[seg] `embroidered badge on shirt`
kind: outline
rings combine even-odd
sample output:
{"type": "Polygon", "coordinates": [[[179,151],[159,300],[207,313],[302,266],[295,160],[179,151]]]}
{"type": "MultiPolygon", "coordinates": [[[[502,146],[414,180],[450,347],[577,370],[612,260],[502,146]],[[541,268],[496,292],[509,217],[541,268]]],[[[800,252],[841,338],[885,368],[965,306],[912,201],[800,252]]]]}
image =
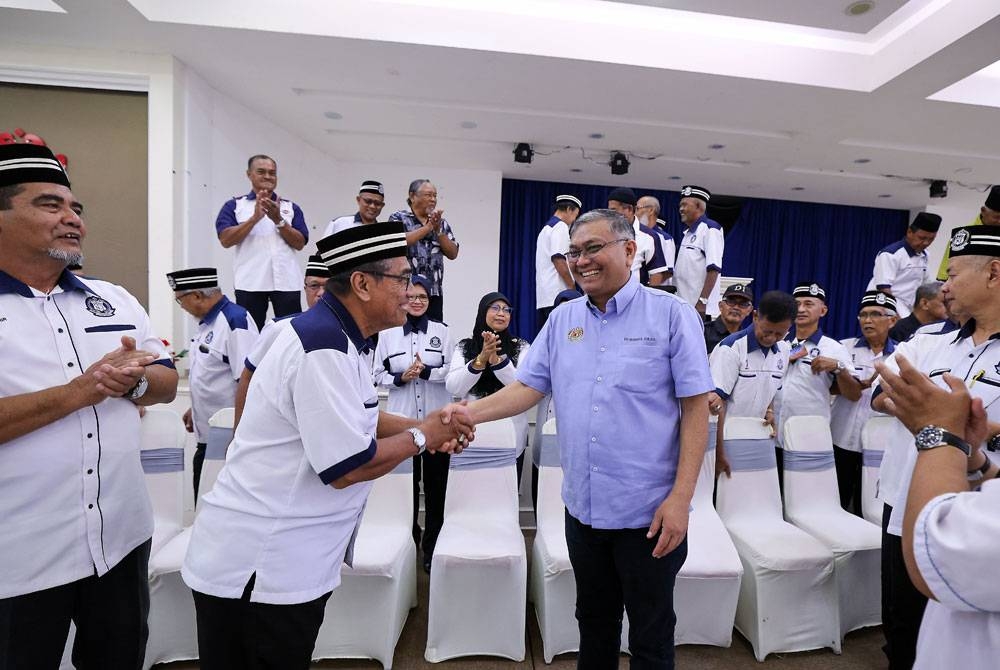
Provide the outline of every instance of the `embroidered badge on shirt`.
{"type": "Polygon", "coordinates": [[[109,317],[114,315],[116,310],[108,301],[98,296],[88,296],[85,301],[85,306],[88,311],[98,317],[109,317]]]}
{"type": "Polygon", "coordinates": [[[813,348],[809,350],[809,355],[813,357],[819,357],[821,353],[819,348],[813,348]]]}
{"type": "Polygon", "coordinates": [[[784,364],[783,360],[779,359],[777,362],[777,369],[779,370],[783,370],[784,364]]]}
{"type": "Polygon", "coordinates": [[[433,336],[430,340],[430,345],[433,347],[440,347],[442,343],[440,338],[436,336],[433,336]]]}
{"type": "Polygon", "coordinates": [[[574,342],[582,340],[584,335],[584,331],[582,327],[575,327],[569,331],[568,335],[568,339],[570,342],[574,342]]]}
{"type": "Polygon", "coordinates": [[[209,344],[213,341],[214,337],[214,331],[209,331],[205,337],[205,344],[209,344]]]}

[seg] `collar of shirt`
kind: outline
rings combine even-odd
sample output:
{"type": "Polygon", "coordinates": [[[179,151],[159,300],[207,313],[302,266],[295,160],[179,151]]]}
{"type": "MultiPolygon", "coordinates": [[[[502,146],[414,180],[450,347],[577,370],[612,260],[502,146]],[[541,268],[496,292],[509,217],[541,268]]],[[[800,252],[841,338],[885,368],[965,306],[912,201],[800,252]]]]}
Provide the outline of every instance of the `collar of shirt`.
{"type": "MultiPolygon", "coordinates": [[[[11,293],[16,293],[24,297],[30,298],[35,296],[31,288],[19,280],[0,270],[0,294],[11,293]]],[[[58,280],[57,285],[65,292],[76,290],[84,291],[88,293],[97,294],[78,277],[68,270],[64,269],[58,280]]]]}
{"type": "Polygon", "coordinates": [[[918,252],[913,249],[904,239],[902,242],[902,248],[906,250],[906,251],[910,257],[921,256],[926,255],[926,252],[918,252]]]}
{"type": "Polygon", "coordinates": [[[607,303],[605,312],[602,313],[588,298],[587,302],[587,306],[594,317],[601,318],[603,314],[620,313],[626,309],[638,291],[640,286],[638,273],[631,272],[629,279],[607,303]]]}
{"type": "Polygon", "coordinates": [[[344,331],[348,336],[354,345],[358,352],[363,354],[373,349],[373,343],[371,339],[363,336],[355,321],[346,308],[338,299],[329,292],[325,292],[321,299],[324,305],[330,309],[340,321],[344,331]]]}
{"type": "Polygon", "coordinates": [[[407,315],[407,320],[402,327],[404,334],[408,335],[413,332],[427,332],[429,317],[425,314],[415,319],[412,315],[407,315]]]}
{"type": "Polygon", "coordinates": [[[688,227],[685,232],[686,234],[690,234],[694,233],[701,224],[703,222],[707,220],[707,214],[703,214],[688,227]]]}
{"type": "MultiPolygon", "coordinates": [[[[893,353],[898,343],[891,338],[887,338],[882,353],[883,356],[887,356],[893,353]]],[[[860,337],[855,340],[854,348],[862,348],[871,350],[871,347],[865,337],[860,337]]]]}
{"type": "MultiPolygon", "coordinates": [[[[955,338],[952,343],[957,343],[959,340],[971,337],[974,333],[976,329],[976,323],[974,318],[970,318],[959,330],[955,338]]],[[[991,334],[988,339],[992,340],[996,339],[1000,339],[1000,332],[991,334]]]]}
{"type": "Polygon", "coordinates": [[[804,340],[797,339],[791,331],[786,335],[785,340],[794,343],[800,343],[804,341],[809,341],[817,345],[819,344],[823,336],[823,332],[821,328],[818,328],[814,333],[804,340]]]}
{"type": "Polygon", "coordinates": [[[357,223],[363,223],[363,220],[360,214],[360,212],[356,212],[354,216],[354,222],[357,223]]]}
{"type": "Polygon", "coordinates": [[[225,306],[231,302],[227,298],[224,294],[222,297],[209,311],[199,322],[199,325],[212,323],[225,306]]]}
{"type": "Polygon", "coordinates": [[[749,353],[758,350],[764,351],[765,357],[768,352],[773,353],[778,353],[778,348],[777,343],[770,346],[766,351],[761,346],[755,335],[752,323],[749,327],[745,328],[742,332],[746,334],[747,342],[747,352],[749,353]]]}

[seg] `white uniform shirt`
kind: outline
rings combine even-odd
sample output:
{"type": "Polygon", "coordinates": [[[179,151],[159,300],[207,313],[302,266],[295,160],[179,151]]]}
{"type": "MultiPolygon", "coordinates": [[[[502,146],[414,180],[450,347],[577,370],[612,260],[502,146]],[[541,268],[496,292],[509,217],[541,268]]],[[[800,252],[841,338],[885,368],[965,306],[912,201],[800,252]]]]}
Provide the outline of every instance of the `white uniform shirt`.
{"type": "Polygon", "coordinates": [[[666,272],[668,268],[662,252],[659,235],[640,223],[637,218],[632,221],[637,250],[630,270],[640,272],[640,282],[644,284],[648,282],[649,275],[666,272]]]}
{"type": "MultiPolygon", "coordinates": [[[[717,222],[702,216],[695,224],[687,229],[680,244],[674,269],[674,281],[678,288],[678,296],[694,306],[698,304],[708,271],[717,270],[721,273],[724,248],[724,237],[722,228],[717,222]]],[[[718,304],[720,300],[719,281],[717,280],[708,298],[706,314],[713,317],[719,314],[718,304]]]]}
{"type": "Polygon", "coordinates": [[[324,238],[343,230],[363,225],[360,213],[355,213],[357,214],[342,216],[334,219],[329,222],[323,234],[324,238]]]}
{"type": "MultiPolygon", "coordinates": [[[[140,460],[140,418],[136,405],[124,398],[109,398],[0,445],[0,599],[40,591],[97,574],[103,575],[153,534],[153,517],[140,460]]],[[[121,336],[134,337],[137,348],[156,353],[158,364],[174,367],[161,340],[152,333],[148,317],[138,301],[120,286],[64,272],[52,293],[45,295],[0,271],[0,396],[9,397],[67,384],[105,355],[121,346],[121,336]]]]}
{"type": "Polygon", "coordinates": [[[246,408],[214,488],[202,498],[182,572],[183,579],[193,590],[224,598],[239,598],[252,574],[257,573],[251,601],[275,604],[306,603],[334,589],[340,582],[341,565],[360,519],[372,482],[361,482],[339,490],[328,484],[370,461],[377,451],[378,396],[372,382],[370,362],[359,353],[370,346],[343,305],[328,293],[313,308],[290,320],[290,327],[283,328],[252,378],[246,408]]]}
{"type": "Polygon", "coordinates": [[[256,324],[249,316],[245,308],[233,303],[224,296],[200,322],[197,336],[191,341],[189,381],[192,407],[192,417],[198,442],[206,443],[209,432],[209,420],[214,413],[221,409],[234,406],[236,388],[248,355],[254,344],[258,335],[256,324]]]}
{"type": "Polygon", "coordinates": [[[252,373],[259,367],[261,361],[283,329],[290,327],[289,320],[299,314],[294,314],[276,319],[272,319],[267,321],[246,357],[244,363],[244,367],[252,373]]]}
{"type": "MultiPolygon", "coordinates": [[[[476,396],[470,394],[470,390],[478,381],[482,372],[472,367],[472,361],[466,362],[463,353],[463,346],[460,341],[455,347],[446,379],[446,387],[449,393],[457,398],[471,400],[475,400],[476,396]]],[[[505,387],[516,381],[517,367],[510,358],[505,358],[497,367],[489,368],[497,378],[505,387]]],[[[528,414],[533,410],[529,409],[524,412],[511,417],[517,433],[518,455],[522,452],[526,444],[528,423],[528,414]]],[[[518,361],[523,362],[530,348],[530,343],[522,339],[518,355],[518,361]]]]}
{"type": "Polygon", "coordinates": [[[665,222],[658,219],[657,224],[650,229],[659,236],[662,253],[667,271],[673,272],[675,263],[676,253],[676,246],[673,237],[665,230],[665,222]]]}
{"type": "Polygon", "coordinates": [[[427,415],[451,402],[451,395],[444,386],[450,365],[453,347],[447,324],[428,319],[425,315],[418,323],[417,328],[413,328],[408,320],[405,325],[380,332],[375,354],[374,383],[388,389],[387,411],[420,420],[425,419],[427,415]],[[414,361],[417,353],[425,366],[420,376],[409,382],[402,381],[402,374],[414,361]]]}
{"type": "MultiPolygon", "coordinates": [[[[774,402],[774,410],[777,421],[777,439],[780,444],[783,439],[782,430],[785,421],[792,416],[815,415],[829,420],[831,415],[831,397],[830,390],[836,378],[835,372],[813,374],[810,363],[819,356],[831,357],[842,363],[853,375],[853,365],[850,356],[844,346],[838,341],[826,336],[818,329],[814,334],[801,343],[807,350],[806,356],[794,361],[790,361],[781,389],[776,395],[774,402]]],[[[793,334],[789,334],[786,340],[792,341],[793,334]]]]}
{"type": "Polygon", "coordinates": [[[889,289],[896,299],[898,316],[903,319],[911,313],[917,288],[927,281],[928,255],[926,251],[917,253],[903,239],[884,248],[876,255],[872,277],[866,290],[889,289]]]}
{"type": "Polygon", "coordinates": [[[766,349],[761,347],[754,334],[754,326],[745,329],[730,335],[721,341],[712,352],[709,361],[716,393],[726,401],[726,416],[763,418],[775,395],[780,388],[787,368],[790,346],[787,341],[780,341],[766,349]]]}
{"type": "MultiPolygon", "coordinates": [[[[295,250],[285,242],[275,224],[266,215],[252,229],[245,239],[235,246],[234,271],[234,286],[238,290],[267,292],[274,291],[301,291],[303,272],[295,250]]],[[[245,195],[234,197],[224,204],[216,220],[217,233],[251,219],[255,208],[256,194],[251,192],[245,195]]],[[[308,243],[309,236],[302,210],[290,200],[278,198],[281,219],[301,233],[308,243]]]]}
{"type": "Polygon", "coordinates": [[[552,307],[556,297],[559,293],[567,288],[555,267],[554,261],[558,259],[565,260],[565,255],[569,248],[569,226],[556,216],[552,216],[538,234],[535,254],[536,308],[543,308],[552,307]]]}
{"type": "Polygon", "coordinates": [[[997,652],[1000,648],[1000,586],[995,578],[997,557],[1000,553],[1000,482],[993,480],[984,483],[980,491],[942,495],[931,500],[918,515],[914,530],[914,555],[921,574],[937,599],[928,602],[920,628],[914,670],[939,670],[943,668],[959,668],[963,670],[992,670],[997,667],[997,652]]]}
{"type": "MultiPolygon", "coordinates": [[[[938,386],[948,389],[942,375],[949,373],[965,381],[971,395],[982,399],[989,421],[1000,422],[1000,336],[995,336],[978,346],[974,345],[971,335],[976,325],[971,319],[962,329],[954,333],[939,335],[916,335],[908,341],[897,346],[893,356],[886,358],[886,364],[891,370],[897,370],[895,357],[901,355],[907,358],[915,368],[927,374],[938,386]]],[[[879,491],[884,502],[893,508],[887,532],[901,536],[903,518],[912,473],[915,466],[917,453],[913,445],[913,435],[898,421],[896,429],[890,436],[880,470],[879,491]]]]}
{"type": "MultiPolygon", "coordinates": [[[[861,398],[857,402],[853,402],[841,396],[835,396],[831,411],[831,430],[833,444],[848,451],[862,452],[861,433],[866,421],[874,416],[884,416],[871,408],[873,385],[862,390],[861,398]]],[[[881,354],[875,354],[870,348],[865,337],[842,339],[841,343],[847,350],[853,361],[854,376],[860,380],[872,379],[875,374],[875,364],[893,353],[897,344],[888,338],[881,354]]]]}

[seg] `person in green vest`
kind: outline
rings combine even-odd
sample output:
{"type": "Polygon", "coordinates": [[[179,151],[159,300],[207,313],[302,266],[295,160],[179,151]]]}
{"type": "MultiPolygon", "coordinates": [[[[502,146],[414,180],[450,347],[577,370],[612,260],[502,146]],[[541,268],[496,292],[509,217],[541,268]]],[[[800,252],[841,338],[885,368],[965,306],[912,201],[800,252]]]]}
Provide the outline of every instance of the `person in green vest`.
{"type": "MultiPolygon", "coordinates": [[[[989,192],[987,198],[978,215],[969,225],[1000,225],[1000,185],[993,185],[989,192]]],[[[938,281],[945,281],[948,279],[947,274],[947,268],[950,257],[950,247],[945,250],[944,256],[942,259],[937,276],[938,281]]]]}

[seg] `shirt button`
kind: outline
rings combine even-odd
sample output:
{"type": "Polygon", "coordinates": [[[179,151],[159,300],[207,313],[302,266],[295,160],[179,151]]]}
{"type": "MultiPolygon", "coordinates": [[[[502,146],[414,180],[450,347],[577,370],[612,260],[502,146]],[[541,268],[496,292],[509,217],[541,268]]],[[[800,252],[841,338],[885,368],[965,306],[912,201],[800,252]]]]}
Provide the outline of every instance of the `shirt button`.
{"type": "Polygon", "coordinates": [[[88,504],[88,509],[93,509],[93,504],[88,504]]]}
{"type": "Polygon", "coordinates": [[[596,466],[592,466],[592,470],[593,472],[597,472],[598,471],[598,467],[596,466]]]}
{"type": "Polygon", "coordinates": [[[88,469],[87,472],[88,475],[93,474],[93,470],[92,469],[88,469]]]}
{"type": "Polygon", "coordinates": [[[599,376],[596,379],[597,382],[601,382],[603,381],[603,377],[599,376]]]}
{"type": "Polygon", "coordinates": [[[974,358],[974,354],[972,353],[971,353],[967,356],[970,358],[974,358]]]}
{"type": "Polygon", "coordinates": [[[597,412],[599,410],[598,406],[594,406],[593,409],[594,412],[597,412]]]}
{"type": "Polygon", "coordinates": [[[93,437],[93,434],[91,433],[87,433],[87,437],[88,439],[93,437]]]}
{"type": "Polygon", "coordinates": [[[68,361],[67,366],[71,368],[74,367],[74,363],[73,362],[69,362],[68,361]]]}
{"type": "Polygon", "coordinates": [[[606,351],[606,347],[602,346],[600,349],[601,352],[605,352],[606,351]]]}
{"type": "Polygon", "coordinates": [[[596,437],[592,437],[591,440],[592,443],[594,443],[598,440],[597,439],[596,437]]]}
{"type": "Polygon", "coordinates": [[[606,319],[604,320],[602,320],[602,324],[606,324],[608,323],[606,319]]]}
{"type": "Polygon", "coordinates": [[[61,328],[58,328],[58,333],[62,333],[65,331],[61,328]]]}

